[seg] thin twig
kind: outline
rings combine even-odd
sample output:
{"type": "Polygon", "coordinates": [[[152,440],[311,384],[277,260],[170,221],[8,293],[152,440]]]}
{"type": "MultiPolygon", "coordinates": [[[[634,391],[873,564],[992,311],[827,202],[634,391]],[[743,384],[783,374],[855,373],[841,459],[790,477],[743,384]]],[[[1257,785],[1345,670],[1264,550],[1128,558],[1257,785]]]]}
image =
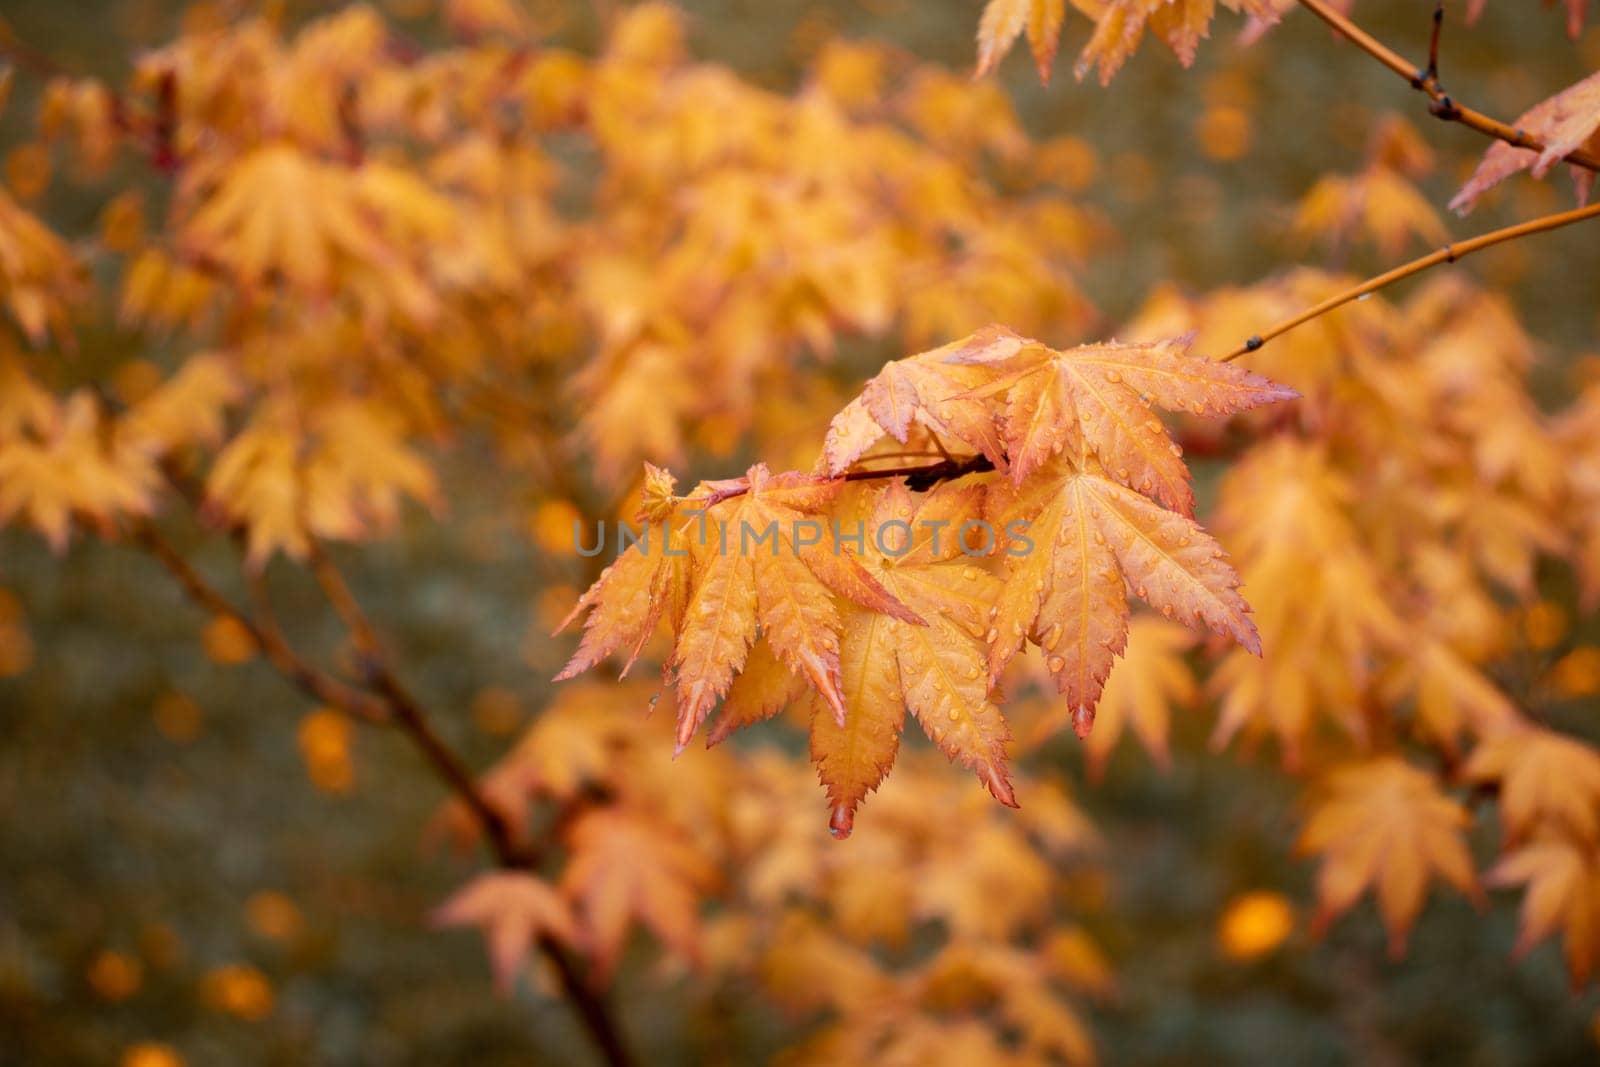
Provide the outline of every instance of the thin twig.
{"type": "MultiPolygon", "coordinates": [[[[414,742],[441,779],[466,808],[489,841],[499,867],[525,870],[536,865],[538,854],[519,845],[503,813],[491,804],[468,767],[433,728],[429,715],[401,681],[390,664],[376,629],[322,544],[312,540],[309,562],[318,584],[349,631],[369,683],[387,702],[397,724],[414,742]]],[[[605,1061],[613,1067],[625,1067],[633,1062],[607,1000],[586,982],[578,959],[556,939],[544,935],[537,943],[555,967],[570,1002],[605,1061]]]]}
{"type": "Polygon", "coordinates": [[[1429,60],[1426,72],[1426,80],[1437,84],[1439,80],[1439,56],[1442,28],[1444,17],[1444,0],[1436,0],[1432,21],[1429,52],[1429,60]]]}
{"type": "Polygon", "coordinates": [[[370,722],[385,724],[390,721],[389,710],[384,703],[318,669],[301,658],[282,638],[275,626],[264,625],[235,605],[193,568],[153,525],[143,524],[134,531],[135,539],[171,573],[194,602],[214,615],[229,618],[246,632],[256,647],[279,673],[312,698],[339,711],[370,722]]]}
{"type": "MultiPolygon", "coordinates": [[[[1430,113],[1443,120],[1456,122],[1514,146],[1536,152],[1544,152],[1545,145],[1535,137],[1483,113],[1457,103],[1438,83],[1437,77],[1403,57],[1366,32],[1323,0],[1298,0],[1301,4],[1359,47],[1430,98],[1430,113]]],[[[1567,163],[1600,173],[1600,156],[1578,148],[1564,157],[1567,163]]]]}
{"type": "Polygon", "coordinates": [[[1254,335],[1219,361],[1228,362],[1255,351],[1274,338],[1343,305],[1442,263],[1452,263],[1482,249],[1521,237],[1561,228],[1600,215],[1600,201],[1583,207],[1555,214],[1486,233],[1462,242],[1446,245],[1431,253],[1356,285],[1254,335]]]}

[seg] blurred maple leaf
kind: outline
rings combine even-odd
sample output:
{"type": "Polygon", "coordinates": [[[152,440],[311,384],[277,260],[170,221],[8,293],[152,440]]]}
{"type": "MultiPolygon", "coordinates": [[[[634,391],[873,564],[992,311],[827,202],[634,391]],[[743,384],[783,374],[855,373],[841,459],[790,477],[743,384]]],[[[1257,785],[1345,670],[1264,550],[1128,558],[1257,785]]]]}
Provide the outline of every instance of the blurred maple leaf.
{"type": "Polygon", "coordinates": [[[497,990],[504,996],[511,992],[517,973],[525,966],[540,939],[549,935],[569,945],[580,944],[580,931],[566,901],[551,885],[534,875],[522,872],[491,872],[480,875],[459,890],[434,912],[433,921],[442,926],[471,925],[481,927],[488,947],[497,990]]]}
{"type": "MultiPolygon", "coordinates": [[[[1569,153],[1581,148],[1600,151],[1596,132],[1600,127],[1600,71],[1541,102],[1518,117],[1511,125],[1541,142],[1544,147],[1539,152],[1500,141],[1491,144],[1475,172],[1451,201],[1449,207],[1463,214],[1471,210],[1483,193],[1520,171],[1529,170],[1535,178],[1543,178],[1553,166],[1569,153]]],[[[1572,167],[1580,204],[1587,201],[1594,174],[1581,168],[1572,167]]]]}
{"type": "Polygon", "coordinates": [[[1440,790],[1433,776],[1394,757],[1383,757],[1334,770],[1326,779],[1326,796],[1314,807],[1298,840],[1298,850],[1322,856],[1317,882],[1319,910],[1312,926],[1318,930],[1350,908],[1369,887],[1376,893],[1379,912],[1388,931],[1392,956],[1403,952],[1406,936],[1420,911],[1431,879],[1438,876],[1476,901],[1480,896],[1472,861],[1461,834],[1470,821],[1464,809],[1440,790]]]}

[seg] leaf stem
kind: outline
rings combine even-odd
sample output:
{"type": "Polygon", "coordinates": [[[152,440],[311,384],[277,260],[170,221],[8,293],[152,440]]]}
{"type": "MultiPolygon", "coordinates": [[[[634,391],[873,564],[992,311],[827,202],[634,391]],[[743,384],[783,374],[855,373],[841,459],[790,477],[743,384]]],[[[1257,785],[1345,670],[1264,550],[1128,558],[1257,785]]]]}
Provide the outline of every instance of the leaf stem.
{"type": "MultiPolygon", "coordinates": [[[[1432,68],[1424,70],[1372,36],[1324,0],[1299,0],[1300,4],[1429,98],[1431,113],[1442,120],[1456,122],[1516,147],[1542,153],[1545,146],[1536,138],[1488,115],[1457,103],[1440,85],[1436,71],[1436,51],[1432,52],[1432,68]]],[[[1600,173],[1600,156],[1578,148],[1564,157],[1567,163],[1600,173]]],[[[1438,22],[1433,37],[1433,49],[1437,48],[1438,22]]]]}
{"type": "Polygon", "coordinates": [[[1252,336],[1231,352],[1220,358],[1220,362],[1228,362],[1255,351],[1274,338],[1343,305],[1442,263],[1452,263],[1482,249],[1517,238],[1560,228],[1600,215],[1600,201],[1586,206],[1532,220],[1494,231],[1457,243],[1448,244],[1428,254],[1361,283],[1329,298],[1252,336]]]}

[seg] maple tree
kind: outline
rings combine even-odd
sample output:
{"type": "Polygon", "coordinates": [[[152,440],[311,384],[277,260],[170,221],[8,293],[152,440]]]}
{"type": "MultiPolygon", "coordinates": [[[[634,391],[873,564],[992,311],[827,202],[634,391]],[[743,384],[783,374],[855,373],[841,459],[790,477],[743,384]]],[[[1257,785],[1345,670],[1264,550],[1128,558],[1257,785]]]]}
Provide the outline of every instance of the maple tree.
{"type": "MultiPolygon", "coordinates": [[[[596,48],[568,48],[512,0],[451,0],[420,39],[362,3],[296,23],[275,9],[232,18],[207,5],[118,83],[73,76],[10,38],[0,105],[20,110],[13,80],[37,81],[0,200],[0,521],[64,556],[86,537],[141,551],[210,619],[201,641],[219,664],[260,658],[316,706],[297,736],[314,784],[351,789],[350,723],[405,737],[449,794],[426,834],[490,859],[434,909],[435,925],[481,930],[495,987],[509,997],[524,980],[565,999],[604,1060],[632,1061],[626,1014],[608,995],[639,941],[700,983],[762,997],[804,1026],[795,1061],[1094,1062],[1091,1006],[1114,995],[1113,967],[1066,887],[1102,876],[1104,843],[1053,754],[1058,734],[1081,739],[1092,784],[1126,738],[1169,767],[1176,715],[1208,718],[1214,750],[1272,750],[1308,796],[1296,852],[1315,863],[1315,935],[1369,897],[1397,956],[1433,893],[1517,901],[1520,953],[1558,939],[1574,982],[1588,981],[1600,950],[1600,759],[1590,725],[1548,710],[1600,694],[1600,655],[1582,628],[1600,603],[1600,377],[1552,413],[1529,385],[1538,345],[1515,300],[1464,271],[1422,272],[1600,215],[1600,74],[1553,93],[1508,124],[1443,89],[1440,3],[1420,66],[1361,28],[1358,4],[1312,0],[988,0],[976,17],[975,78],[882,46],[829,41],[790,93],[693,59],[683,15],[654,1],[607,12],[596,48]],[[1352,170],[1320,179],[1288,214],[1292,239],[1377,253],[1381,274],[1305,266],[1206,292],[1159,284],[1112,330],[1082,284],[1109,228],[1071,189],[1072,141],[1030,136],[994,74],[1022,40],[1046,83],[1070,26],[1087,35],[1073,72],[1108,87],[1149,35],[1189,67],[1223,17],[1266,49],[1280,19],[1314,16],[1422,94],[1430,114],[1489,139],[1448,207],[1463,214],[1512,184],[1570,170],[1578,205],[1458,239],[1421,183],[1443,168],[1420,129],[1396,115],[1375,123],[1352,170]],[[555,679],[538,714],[487,769],[466,758],[344,571],[368,547],[445,523],[483,468],[494,508],[525,526],[543,575],[529,662],[555,679]],[[47,222],[54,160],[96,205],[91,234],[47,222]],[[278,611],[303,585],[340,638],[278,611]],[[84,359],[85,340],[110,332],[141,356],[84,359]],[[893,353],[856,377],[861,350],[893,353]],[[1495,853],[1473,820],[1491,810],[1495,853]]],[[[1281,897],[1254,892],[1229,909],[1221,937],[1241,959],[1272,952],[1295,924],[1281,897]]],[[[271,1003],[254,971],[214,975],[210,997],[243,1018],[271,1003]]],[[[128,984],[116,959],[96,967],[101,985],[128,984]]],[[[178,732],[195,712],[177,699],[163,713],[178,732]]],[[[1587,4],[1564,9],[1577,37],[1587,4]]]]}

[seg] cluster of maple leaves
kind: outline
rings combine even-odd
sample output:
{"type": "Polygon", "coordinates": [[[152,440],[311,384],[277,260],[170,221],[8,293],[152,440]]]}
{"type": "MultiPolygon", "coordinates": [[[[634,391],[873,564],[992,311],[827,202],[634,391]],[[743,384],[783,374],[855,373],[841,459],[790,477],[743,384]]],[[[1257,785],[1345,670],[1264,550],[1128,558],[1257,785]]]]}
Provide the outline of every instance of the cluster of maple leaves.
{"type": "MultiPolygon", "coordinates": [[[[1538,348],[1506,300],[1454,274],[1344,308],[1229,363],[1237,342],[1358,280],[1307,268],[1202,295],[1161,287],[1111,341],[1069,346],[1097,322],[1072,277],[1103,225],[1056,184],[1056,143],[1029,140],[999,89],[871,46],[830,44],[795,94],[771,92],[688,58],[680,16],[659,3],[627,9],[594,59],[546,45],[516,4],[463,0],[445,6],[456,43],[426,50],[360,4],[286,34],[268,18],[195,26],[141,60],[126,87],[55,77],[39,95],[40,144],[107,192],[96,237],[73,243],[0,191],[0,522],[24,524],[62,551],[77,528],[117,539],[192,506],[204,527],[237,538],[247,573],[399,530],[407,500],[443,515],[462,442],[485,442],[547,550],[549,519],[621,514],[636,497],[652,538],[623,552],[586,590],[551,590],[584,626],[563,680],[615,660],[659,662],[676,714],[645,716],[657,687],[594,678],[567,682],[480,788],[536,862],[478,876],[439,910],[442,923],[482,925],[503,988],[547,941],[579,954],[603,983],[641,925],[678,959],[826,1022],[803,1052],[816,1059],[1092,1059],[1076,1000],[1108,992],[1108,970],[1059,892],[1093,861],[1094,833],[1058,781],[1015,766],[1065,727],[1084,737],[1093,775],[1127,735],[1165,763],[1171,713],[1214,702],[1216,747],[1272,745],[1311,785],[1302,849],[1319,857],[1320,922],[1371,892],[1398,947],[1436,879],[1476,898],[1484,885],[1523,887],[1523,945],[1560,933],[1573,974],[1587,976],[1600,949],[1600,751],[1544,721],[1537,706],[1600,691],[1539,581],[1541,566],[1565,565],[1587,611],[1600,601],[1600,379],[1553,417],[1532,403],[1525,380],[1538,348]],[[168,356],[86,368],[65,359],[81,329],[114,326],[168,356]],[[687,748],[782,714],[809,737],[810,767],[771,748],[687,748]],[[815,370],[863,337],[901,351],[852,396],[815,370]],[[679,490],[662,465],[753,449],[771,463],[679,490]],[[1230,456],[1207,527],[1200,526],[1185,451],[1230,456]],[[1502,853],[1481,872],[1467,840],[1469,801],[1496,808],[1502,853]],[[939,752],[970,769],[1004,809],[903,740],[907,711],[939,752]],[[893,953],[922,921],[941,923],[946,940],[913,962],[893,953]],[[165,184],[157,197],[128,175],[152,165],[165,184]],[[1512,690],[1514,657],[1535,681],[1512,690]]],[[[1375,130],[1363,169],[1308,190],[1293,224],[1300,238],[1373,242],[1384,257],[1450,232],[1413,183],[1435,164],[1416,131],[1394,119],[1375,130]]],[[[1451,205],[1461,211],[1522,170],[1541,177],[1600,130],[1599,74],[1535,106],[1517,120],[1542,151],[1495,143],[1451,205]]],[[[1213,0],[1073,0],[1096,23],[1077,67],[1109,79],[1149,30],[1188,63],[1214,16],[1213,0]]],[[[978,29],[980,73],[1024,35],[1047,75],[1066,16],[1065,0],[990,0],[978,29]]],[[[1292,3],[1224,0],[1257,36],[1292,3]]],[[[470,837],[469,808],[456,803],[441,824],[470,837]]]]}

